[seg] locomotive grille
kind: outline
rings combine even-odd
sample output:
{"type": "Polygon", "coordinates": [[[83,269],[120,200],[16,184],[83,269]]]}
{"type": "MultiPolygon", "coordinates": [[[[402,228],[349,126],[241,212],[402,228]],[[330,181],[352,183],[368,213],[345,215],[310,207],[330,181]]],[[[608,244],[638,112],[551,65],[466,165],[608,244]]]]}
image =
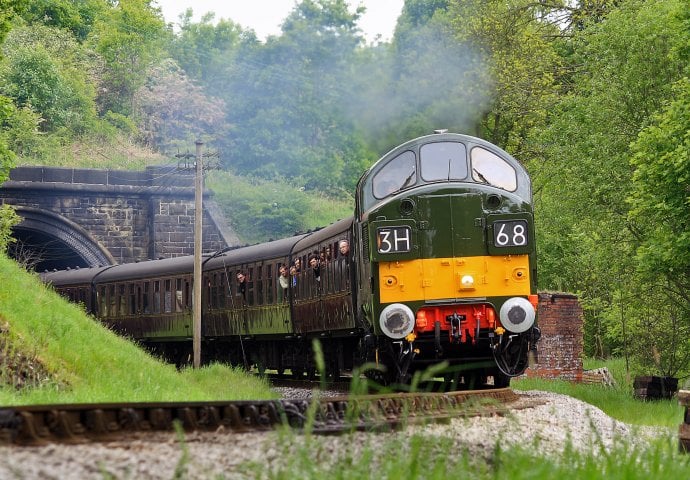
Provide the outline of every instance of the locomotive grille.
{"type": "Polygon", "coordinates": [[[361,234],[363,249],[362,256],[363,254],[363,260],[368,263],[369,262],[370,254],[369,238],[368,229],[368,222],[363,222],[361,228],[361,234]]]}

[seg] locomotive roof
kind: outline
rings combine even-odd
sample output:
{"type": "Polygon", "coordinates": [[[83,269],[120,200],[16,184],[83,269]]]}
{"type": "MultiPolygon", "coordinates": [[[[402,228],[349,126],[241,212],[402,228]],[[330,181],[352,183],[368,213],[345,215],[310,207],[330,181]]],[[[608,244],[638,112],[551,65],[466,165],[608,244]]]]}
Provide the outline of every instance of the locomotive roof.
{"type": "Polygon", "coordinates": [[[399,193],[427,185],[437,185],[443,183],[473,185],[501,189],[510,194],[515,194],[527,202],[531,202],[531,181],[524,167],[514,158],[502,149],[483,139],[456,133],[437,133],[416,138],[394,148],[385,154],[362,175],[357,186],[357,214],[361,215],[378,204],[399,193]],[[474,160],[470,160],[476,147],[481,147],[477,151],[501,160],[503,164],[507,165],[506,170],[512,169],[512,183],[510,187],[503,187],[500,182],[495,183],[486,179],[476,170],[474,160]],[[453,143],[465,145],[463,149],[458,149],[454,152],[434,155],[435,144],[440,145],[453,143]],[[424,179],[420,168],[423,164],[432,167],[447,166],[442,177],[432,170],[432,179],[424,179]],[[429,155],[423,154],[424,147],[428,145],[429,155]],[[387,190],[383,187],[386,183],[390,184],[392,190],[387,190]],[[394,172],[399,178],[387,178],[394,172]],[[446,162],[441,164],[437,161],[442,159],[446,162]],[[423,162],[428,156],[428,163],[423,162]],[[376,191],[377,186],[382,189],[376,191]]]}

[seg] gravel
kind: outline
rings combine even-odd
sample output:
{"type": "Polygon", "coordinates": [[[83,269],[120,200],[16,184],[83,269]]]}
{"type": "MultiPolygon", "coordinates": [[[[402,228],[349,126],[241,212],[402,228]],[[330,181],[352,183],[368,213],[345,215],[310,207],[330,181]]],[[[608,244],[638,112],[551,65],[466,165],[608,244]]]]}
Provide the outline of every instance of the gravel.
{"type": "MultiPolygon", "coordinates": [[[[490,459],[498,443],[504,451],[512,446],[535,447],[535,455],[559,454],[567,448],[596,454],[611,449],[621,442],[643,445],[654,437],[672,437],[676,432],[672,429],[633,427],[610,418],[597,408],[568,396],[538,391],[518,392],[518,395],[541,400],[543,404],[533,408],[515,411],[505,416],[458,418],[446,423],[411,426],[402,431],[375,434],[357,433],[337,437],[325,436],[284,435],[280,432],[238,434],[221,430],[211,433],[187,433],[181,443],[175,434],[143,434],[129,440],[79,445],[52,444],[39,447],[0,446],[0,479],[167,479],[255,478],[258,467],[278,469],[306,442],[316,451],[312,457],[320,462],[332,461],[341,454],[356,458],[363,450],[406,438],[413,434],[447,439],[459,451],[466,451],[490,459]]],[[[296,393],[285,390],[283,395],[296,393]]]]}

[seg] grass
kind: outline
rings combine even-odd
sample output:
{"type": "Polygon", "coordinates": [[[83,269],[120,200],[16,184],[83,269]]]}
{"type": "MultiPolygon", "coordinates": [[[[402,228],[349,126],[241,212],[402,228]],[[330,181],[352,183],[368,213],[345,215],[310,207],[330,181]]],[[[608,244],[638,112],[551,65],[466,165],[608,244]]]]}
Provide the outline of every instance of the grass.
{"type": "Polygon", "coordinates": [[[450,478],[489,479],[597,479],[618,480],[687,478],[690,471],[690,457],[679,453],[674,443],[667,440],[657,440],[645,448],[633,447],[622,442],[610,451],[594,446],[595,454],[583,453],[574,449],[567,449],[563,452],[546,451],[537,441],[533,445],[496,447],[487,452],[478,453],[455,444],[452,438],[416,434],[409,437],[399,436],[373,435],[358,437],[336,449],[321,439],[285,437],[277,448],[281,451],[280,458],[285,460],[276,465],[262,464],[247,465],[243,471],[252,471],[250,478],[288,479],[292,478],[311,479],[329,478],[333,480],[382,479],[446,479],[450,478]]]}
{"type": "Polygon", "coordinates": [[[632,376],[626,371],[624,359],[613,359],[605,361],[586,359],[585,368],[589,369],[605,367],[611,372],[616,382],[615,386],[611,387],[600,385],[581,384],[560,380],[555,380],[532,378],[523,378],[511,381],[511,386],[516,389],[525,390],[543,390],[568,395],[598,407],[608,415],[623,422],[635,425],[659,426],[676,428],[682,421],[684,411],[676,399],[672,399],[649,401],[638,400],[633,397],[633,387],[632,376]]]}
{"type": "Polygon", "coordinates": [[[38,149],[42,152],[34,155],[21,155],[17,160],[17,164],[23,166],[33,165],[38,166],[124,170],[143,170],[148,166],[176,162],[174,160],[140,146],[123,134],[117,134],[104,137],[102,136],[83,137],[70,142],[61,142],[54,138],[44,138],[44,145],[38,149]]]}
{"type": "Polygon", "coordinates": [[[197,370],[177,371],[173,366],[161,362],[133,344],[110,331],[44,286],[36,275],[27,273],[11,260],[0,255],[0,277],[7,280],[0,283],[0,334],[3,338],[0,362],[0,396],[0,405],[89,402],[204,400],[233,400],[275,398],[267,382],[227,366],[213,365],[197,370]],[[29,382],[28,388],[16,389],[16,378],[10,370],[19,363],[24,365],[23,371],[42,370],[43,374],[29,382]],[[16,361],[20,356],[24,362],[16,361]]]}

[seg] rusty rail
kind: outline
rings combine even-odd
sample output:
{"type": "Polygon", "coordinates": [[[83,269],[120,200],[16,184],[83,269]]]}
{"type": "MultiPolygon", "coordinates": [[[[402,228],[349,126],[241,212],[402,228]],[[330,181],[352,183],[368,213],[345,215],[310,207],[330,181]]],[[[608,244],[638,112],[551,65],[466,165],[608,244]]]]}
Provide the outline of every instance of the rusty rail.
{"type": "Polygon", "coordinates": [[[99,404],[24,406],[0,408],[0,443],[20,445],[42,445],[50,442],[77,443],[112,440],[137,432],[172,431],[178,426],[186,431],[215,431],[221,428],[230,432],[266,431],[284,425],[300,430],[308,429],[316,434],[334,434],[357,430],[370,430],[399,428],[407,424],[443,420],[456,417],[501,414],[513,409],[528,408],[538,403],[526,401],[516,402],[521,397],[509,389],[434,393],[399,393],[379,395],[346,396],[307,400],[284,400],[212,402],[99,404]]]}

